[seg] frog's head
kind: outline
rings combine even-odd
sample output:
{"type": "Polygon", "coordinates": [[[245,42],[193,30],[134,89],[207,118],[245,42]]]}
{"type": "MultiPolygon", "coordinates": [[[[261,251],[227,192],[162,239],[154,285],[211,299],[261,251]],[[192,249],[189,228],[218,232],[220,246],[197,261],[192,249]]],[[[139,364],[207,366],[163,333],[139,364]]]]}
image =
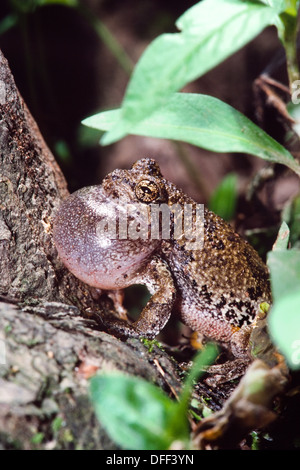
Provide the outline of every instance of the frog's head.
{"type": "Polygon", "coordinates": [[[130,170],[120,170],[118,169],[106,176],[102,183],[102,187],[107,195],[107,196],[120,199],[126,202],[135,203],[143,203],[147,204],[152,203],[162,203],[168,201],[168,194],[166,188],[166,181],[162,176],[159,166],[155,160],[148,158],[144,158],[135,162],[130,170]]]}

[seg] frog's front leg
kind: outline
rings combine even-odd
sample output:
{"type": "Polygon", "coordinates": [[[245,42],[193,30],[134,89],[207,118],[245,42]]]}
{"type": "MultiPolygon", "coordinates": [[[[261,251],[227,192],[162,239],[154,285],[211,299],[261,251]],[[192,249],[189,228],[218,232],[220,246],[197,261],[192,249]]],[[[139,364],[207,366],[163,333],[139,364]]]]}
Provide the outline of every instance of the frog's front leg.
{"type": "Polygon", "coordinates": [[[153,257],[131,280],[131,285],[138,284],[144,284],[152,295],[148,302],[142,311],[140,317],[135,322],[131,323],[126,322],[112,316],[101,318],[97,317],[107,331],[119,337],[141,337],[154,338],[160,332],[167,322],[171,314],[175,299],[176,291],[172,276],[167,264],[160,257],[153,257]]]}

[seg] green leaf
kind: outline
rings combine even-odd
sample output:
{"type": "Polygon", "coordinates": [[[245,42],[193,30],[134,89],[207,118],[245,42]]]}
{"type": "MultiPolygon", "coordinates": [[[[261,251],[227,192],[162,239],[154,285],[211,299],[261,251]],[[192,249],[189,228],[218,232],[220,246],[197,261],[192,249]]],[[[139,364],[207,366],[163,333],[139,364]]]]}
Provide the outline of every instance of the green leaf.
{"type": "Polygon", "coordinates": [[[300,80],[298,80],[298,81],[294,83],[293,88],[294,90],[292,94],[292,100],[295,102],[289,102],[286,107],[289,114],[294,120],[294,122],[290,124],[292,128],[296,134],[300,137],[300,101],[299,97],[300,89],[300,80]]]}
{"type": "Polygon", "coordinates": [[[13,14],[9,14],[0,21],[0,35],[3,34],[16,25],[18,21],[18,19],[17,15],[13,14]]]}
{"type": "Polygon", "coordinates": [[[273,246],[273,251],[287,250],[289,241],[290,231],[288,226],[286,222],[282,222],[277,238],[273,246]]]}
{"type": "MultiPolygon", "coordinates": [[[[274,342],[285,357],[290,368],[295,369],[300,369],[300,297],[299,286],[297,291],[282,297],[277,301],[275,303],[271,310],[269,317],[269,331],[274,342]]],[[[298,278],[298,284],[299,282],[299,276],[298,278]]]]}
{"type": "MultiPolygon", "coordinates": [[[[300,167],[298,163],[287,150],[238,111],[225,103],[213,97],[204,95],[184,93],[175,93],[169,97],[169,100],[163,108],[156,111],[142,122],[132,127],[131,133],[146,136],[184,141],[212,151],[221,152],[241,152],[255,155],[269,161],[284,164],[300,175],[300,167]]],[[[111,130],[119,120],[121,113],[121,109],[103,112],[83,120],[83,125],[102,130],[111,130]]]]}
{"type": "Polygon", "coordinates": [[[220,63],[255,37],[268,25],[281,25],[279,14],[284,10],[284,1],[278,1],[271,5],[252,0],[243,1],[239,0],[203,0],[185,12],[177,21],[177,26],[182,32],[178,33],[161,35],[149,45],[136,66],[126,91],[119,120],[109,133],[104,137],[103,142],[109,144],[121,138],[131,131],[131,126],[145,119],[155,110],[165,105],[169,99],[171,93],[179,90],[186,84],[202,75],[220,63]]]}
{"type": "Polygon", "coordinates": [[[285,7],[286,1],[288,0],[258,0],[260,1],[266,5],[277,9],[281,11],[283,11],[285,7]]]}
{"type": "Polygon", "coordinates": [[[272,251],[267,254],[267,263],[270,270],[271,278],[271,283],[274,302],[276,302],[282,298],[292,293],[299,291],[300,281],[300,251],[296,250],[286,250],[282,251],[272,251]]]}
{"type": "Polygon", "coordinates": [[[189,431],[188,422],[178,402],[173,401],[158,388],[142,379],[116,372],[116,373],[98,375],[92,378],[90,390],[92,400],[98,418],[114,441],[125,449],[146,450],[167,450],[175,440],[183,442],[183,447],[187,448],[189,439],[189,431]]]}
{"type": "Polygon", "coordinates": [[[33,444],[38,445],[36,444],[41,444],[45,436],[46,435],[42,432],[38,432],[32,436],[31,441],[33,444]]]}
{"type": "Polygon", "coordinates": [[[208,205],[209,209],[223,218],[224,220],[229,221],[233,219],[235,214],[237,198],[237,174],[231,173],[225,177],[216,189],[211,197],[208,205]]]}
{"type": "Polygon", "coordinates": [[[267,263],[270,271],[272,292],[274,302],[268,317],[268,324],[270,334],[274,343],[280,350],[285,357],[288,363],[291,368],[300,368],[300,292],[299,288],[300,284],[300,251],[294,249],[290,251],[286,249],[289,238],[289,230],[287,224],[283,222],[279,231],[278,237],[272,251],[267,254],[267,263]]]}
{"type": "Polygon", "coordinates": [[[290,242],[292,247],[299,247],[300,243],[300,195],[298,194],[291,200],[286,204],[282,212],[282,218],[288,225],[290,229],[290,242]]]}

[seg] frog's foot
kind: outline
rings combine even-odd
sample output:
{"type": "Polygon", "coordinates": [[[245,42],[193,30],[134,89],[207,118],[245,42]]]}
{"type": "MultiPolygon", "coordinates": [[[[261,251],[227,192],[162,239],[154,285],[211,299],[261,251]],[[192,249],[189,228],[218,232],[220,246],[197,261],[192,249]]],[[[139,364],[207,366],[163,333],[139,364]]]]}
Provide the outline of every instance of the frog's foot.
{"type": "Polygon", "coordinates": [[[206,371],[209,376],[204,381],[211,387],[216,387],[221,384],[226,383],[238,379],[245,374],[245,372],[251,361],[251,360],[246,357],[242,358],[238,358],[221,364],[211,365],[206,371]]]}

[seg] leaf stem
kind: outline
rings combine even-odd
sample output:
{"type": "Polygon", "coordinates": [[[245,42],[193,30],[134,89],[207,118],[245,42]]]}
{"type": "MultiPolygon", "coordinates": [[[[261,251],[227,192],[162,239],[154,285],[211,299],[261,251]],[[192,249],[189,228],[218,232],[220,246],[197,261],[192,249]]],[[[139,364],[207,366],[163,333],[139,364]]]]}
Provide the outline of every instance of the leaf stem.
{"type": "Polygon", "coordinates": [[[205,348],[205,349],[195,356],[193,364],[187,377],[182,390],[179,401],[183,409],[187,409],[189,403],[194,382],[204,373],[206,368],[213,363],[217,356],[218,350],[215,344],[209,343],[205,348]]]}

